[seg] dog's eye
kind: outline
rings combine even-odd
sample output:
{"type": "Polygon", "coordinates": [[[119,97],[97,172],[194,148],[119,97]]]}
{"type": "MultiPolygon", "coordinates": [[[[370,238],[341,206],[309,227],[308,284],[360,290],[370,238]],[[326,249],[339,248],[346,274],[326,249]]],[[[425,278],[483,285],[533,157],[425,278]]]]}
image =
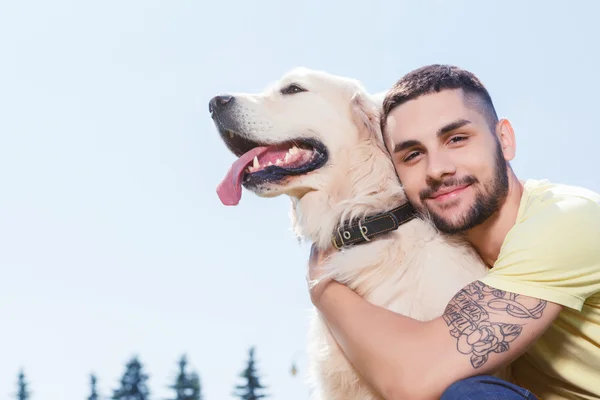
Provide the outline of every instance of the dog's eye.
{"type": "Polygon", "coordinates": [[[291,84],[287,86],[280,90],[281,94],[285,95],[289,95],[302,92],[306,92],[306,90],[296,84],[291,84]]]}

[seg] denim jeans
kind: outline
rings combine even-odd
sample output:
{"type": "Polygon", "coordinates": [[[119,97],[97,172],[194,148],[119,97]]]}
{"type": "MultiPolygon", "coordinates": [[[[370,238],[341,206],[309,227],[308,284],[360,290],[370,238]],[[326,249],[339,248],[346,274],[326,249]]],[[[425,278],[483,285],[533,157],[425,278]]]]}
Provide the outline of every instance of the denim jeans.
{"type": "Polygon", "coordinates": [[[537,400],[537,398],[527,390],[501,379],[487,375],[469,377],[459,381],[451,385],[442,395],[440,400],[527,400],[537,400]]]}

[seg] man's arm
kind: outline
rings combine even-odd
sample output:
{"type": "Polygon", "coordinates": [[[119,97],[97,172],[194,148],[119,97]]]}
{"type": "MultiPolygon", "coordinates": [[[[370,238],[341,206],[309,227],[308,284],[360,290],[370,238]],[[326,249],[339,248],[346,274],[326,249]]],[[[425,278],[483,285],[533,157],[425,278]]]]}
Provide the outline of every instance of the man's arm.
{"type": "Polygon", "coordinates": [[[373,387],[386,399],[438,399],[448,386],[461,379],[475,375],[491,373],[517,358],[549,327],[561,310],[562,306],[541,300],[497,290],[477,281],[460,290],[449,303],[442,317],[429,322],[420,322],[371,304],[347,287],[336,282],[327,282],[313,301],[324,317],[334,337],[350,361],[373,387]]]}
{"type": "MultiPolygon", "coordinates": [[[[388,400],[397,398],[428,399],[438,398],[445,389],[453,383],[470,376],[491,373],[520,356],[554,321],[564,306],[580,311],[586,299],[600,290],[600,209],[597,196],[580,192],[574,195],[570,191],[546,192],[530,204],[502,245],[502,250],[491,272],[481,280],[492,286],[497,285],[502,289],[527,292],[529,297],[495,289],[479,281],[466,286],[454,296],[441,317],[429,322],[419,322],[370,304],[347,287],[336,282],[323,282],[311,288],[311,298],[326,320],[331,331],[348,358],[369,383],[388,400]]],[[[315,251],[309,263],[309,279],[318,278],[318,265],[326,263],[327,250],[322,256],[315,251]]]]}

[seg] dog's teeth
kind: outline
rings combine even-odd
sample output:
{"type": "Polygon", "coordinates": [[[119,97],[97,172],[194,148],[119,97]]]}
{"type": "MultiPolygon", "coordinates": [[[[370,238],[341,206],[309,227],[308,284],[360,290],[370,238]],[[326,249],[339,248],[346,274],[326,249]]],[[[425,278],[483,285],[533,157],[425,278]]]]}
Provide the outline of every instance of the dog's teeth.
{"type": "Polygon", "coordinates": [[[289,151],[288,153],[292,155],[296,154],[299,150],[300,149],[296,146],[293,146],[289,151]]]}
{"type": "Polygon", "coordinates": [[[260,167],[260,164],[256,155],[253,160],[253,166],[255,169],[260,167]]]}
{"type": "Polygon", "coordinates": [[[270,160],[268,163],[268,166],[272,166],[273,164],[270,160]]]}
{"type": "Polygon", "coordinates": [[[282,161],[283,160],[277,159],[275,164],[277,165],[281,165],[282,161]]]}
{"type": "Polygon", "coordinates": [[[291,160],[292,155],[289,151],[288,153],[286,153],[284,160],[284,162],[287,162],[285,163],[289,162],[290,158],[291,160]]]}

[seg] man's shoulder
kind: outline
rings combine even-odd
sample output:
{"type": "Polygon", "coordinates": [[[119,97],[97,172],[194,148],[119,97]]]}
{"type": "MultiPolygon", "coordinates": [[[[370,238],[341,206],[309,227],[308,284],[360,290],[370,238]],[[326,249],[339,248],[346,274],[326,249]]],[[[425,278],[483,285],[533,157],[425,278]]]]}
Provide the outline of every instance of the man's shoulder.
{"type": "Polygon", "coordinates": [[[524,227],[538,230],[542,225],[554,230],[564,225],[563,229],[572,229],[581,224],[592,227],[594,222],[600,224],[600,194],[583,187],[551,182],[547,180],[537,180],[531,179],[524,182],[524,190],[516,224],[524,224],[524,227]]]}
{"type": "Polygon", "coordinates": [[[506,236],[493,269],[482,281],[492,287],[549,301],[580,310],[587,298],[600,290],[600,209],[600,195],[584,188],[541,181],[530,180],[525,183],[525,188],[517,220],[506,236]]]}
{"type": "Polygon", "coordinates": [[[590,190],[581,187],[558,184],[545,180],[530,180],[525,182],[523,196],[515,225],[511,229],[506,237],[501,250],[501,258],[509,253],[527,254],[530,258],[536,258],[548,262],[552,259],[558,261],[565,257],[572,257],[576,254],[583,254],[597,258],[600,254],[598,244],[600,240],[600,195],[590,190]]]}

